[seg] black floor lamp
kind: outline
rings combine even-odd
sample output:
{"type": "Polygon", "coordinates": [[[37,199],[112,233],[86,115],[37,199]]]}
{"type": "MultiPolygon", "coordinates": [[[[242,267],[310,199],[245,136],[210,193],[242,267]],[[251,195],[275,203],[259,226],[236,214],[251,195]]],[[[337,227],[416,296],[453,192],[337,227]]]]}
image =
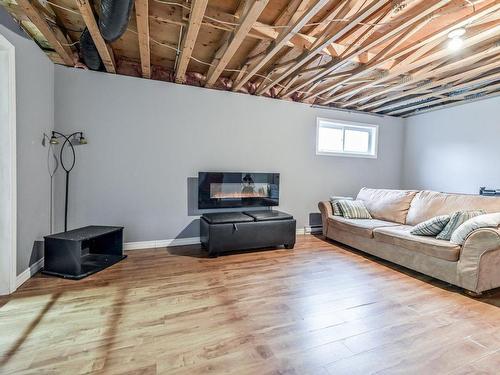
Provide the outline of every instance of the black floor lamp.
{"type": "Polygon", "coordinates": [[[82,132],[75,132],[69,135],[65,135],[61,133],[53,130],[50,138],[49,143],[53,145],[57,145],[60,144],[60,139],[64,139],[63,143],[62,143],[59,155],[59,160],[60,164],[66,173],[65,186],[65,208],[64,227],[64,231],[67,232],[68,201],[69,180],[70,172],[74,168],[76,160],[76,156],[74,148],[74,144],[87,144],[87,141],[82,132]],[[72,161],[70,164],[66,164],[64,158],[64,151],[67,146],[69,146],[72,154],[72,161]]]}

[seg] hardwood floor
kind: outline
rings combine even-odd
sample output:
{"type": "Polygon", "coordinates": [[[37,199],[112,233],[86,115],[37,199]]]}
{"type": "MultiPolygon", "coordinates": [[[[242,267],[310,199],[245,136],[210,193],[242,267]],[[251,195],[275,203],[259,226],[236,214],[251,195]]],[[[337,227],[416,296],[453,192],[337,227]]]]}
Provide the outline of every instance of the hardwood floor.
{"type": "Polygon", "coordinates": [[[210,259],[196,246],[128,252],[127,260],[79,282],[38,275],[31,279],[10,297],[0,299],[0,373],[47,374],[223,374],[345,374],[394,373],[417,374],[499,374],[500,365],[500,291],[493,292],[478,301],[466,296],[457,288],[309,235],[299,236],[295,250],[275,250],[236,254],[210,259]]]}

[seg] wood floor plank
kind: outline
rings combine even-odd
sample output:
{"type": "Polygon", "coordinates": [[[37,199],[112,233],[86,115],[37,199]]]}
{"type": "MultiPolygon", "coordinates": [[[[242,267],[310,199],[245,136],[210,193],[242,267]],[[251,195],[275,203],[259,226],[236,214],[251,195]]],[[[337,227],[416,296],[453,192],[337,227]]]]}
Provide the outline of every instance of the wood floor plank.
{"type": "Polygon", "coordinates": [[[214,374],[227,373],[250,374],[312,374],[317,375],[354,373],[491,373],[491,367],[498,368],[500,357],[500,291],[489,292],[484,299],[476,300],[461,294],[460,289],[315,236],[299,236],[295,250],[275,249],[256,252],[244,252],[211,259],[197,246],[188,246],[129,252],[126,260],[83,280],[75,281],[36,275],[11,296],[0,298],[0,374],[214,374]]]}

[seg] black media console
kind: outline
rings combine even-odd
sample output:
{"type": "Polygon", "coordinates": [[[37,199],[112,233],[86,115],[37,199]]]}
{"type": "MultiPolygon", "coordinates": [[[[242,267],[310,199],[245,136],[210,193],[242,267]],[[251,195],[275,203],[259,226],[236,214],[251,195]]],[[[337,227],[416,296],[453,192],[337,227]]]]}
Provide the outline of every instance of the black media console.
{"type": "Polygon", "coordinates": [[[77,280],[99,271],[112,265],[127,257],[123,253],[123,227],[97,226],[88,226],[81,228],[56,234],[45,236],[44,263],[44,268],[42,273],[77,280]]]}
{"type": "Polygon", "coordinates": [[[270,210],[265,210],[261,211],[233,212],[204,214],[201,218],[200,223],[201,245],[208,250],[209,256],[217,257],[219,253],[238,250],[243,250],[277,246],[284,245],[286,249],[291,249],[295,246],[296,226],[296,222],[292,215],[278,211],[270,210]]]}

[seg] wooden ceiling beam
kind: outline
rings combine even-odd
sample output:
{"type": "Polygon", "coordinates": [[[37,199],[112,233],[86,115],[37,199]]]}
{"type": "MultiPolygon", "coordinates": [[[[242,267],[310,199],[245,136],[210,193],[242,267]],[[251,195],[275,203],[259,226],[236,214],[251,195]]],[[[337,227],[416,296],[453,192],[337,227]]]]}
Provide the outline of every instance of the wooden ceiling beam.
{"type": "MultiPolygon", "coordinates": [[[[500,10],[500,3],[492,3],[478,10],[475,14],[465,16],[454,22],[441,28],[425,38],[415,42],[409,46],[405,46],[390,55],[387,59],[395,60],[410,53],[427,50],[431,44],[446,36],[450,31],[461,27],[465,27],[472,22],[480,20],[490,13],[500,10]]],[[[328,84],[325,88],[318,91],[322,94],[349,81],[351,77],[347,77],[328,84]]],[[[363,75],[379,67],[380,63],[376,63],[373,65],[370,64],[359,69],[355,76],[363,75]]],[[[322,102],[322,104],[327,104],[340,99],[339,94],[334,97],[331,97],[331,100],[322,102]]],[[[418,56],[419,52],[417,52],[414,57],[418,56]]]]}
{"type": "MultiPolygon", "coordinates": [[[[298,69],[310,62],[310,60],[327,46],[343,37],[359,25],[359,23],[368,18],[385,6],[387,2],[386,0],[376,0],[371,2],[359,11],[351,20],[341,27],[336,27],[339,25],[333,24],[334,27],[328,27],[322,37],[318,38],[310,51],[294,65],[273,79],[272,82],[266,85],[257,92],[257,94],[261,95],[271,87],[279,83],[296,71],[298,69]],[[333,34],[326,36],[333,30],[334,30],[333,34]]],[[[339,13],[339,18],[344,18],[346,14],[348,14],[351,9],[349,1],[342,4],[342,9],[339,13]]]]}
{"type": "MultiPolygon", "coordinates": [[[[417,109],[423,108],[435,105],[444,102],[452,100],[453,101],[462,100],[469,96],[479,94],[485,92],[495,91],[500,89],[500,82],[495,84],[471,90],[457,95],[451,96],[447,96],[443,98],[438,98],[434,100],[423,103],[417,103],[413,106],[402,109],[392,111],[387,114],[390,115],[398,115],[402,114],[406,112],[414,111],[417,109]]],[[[498,73],[494,75],[498,78],[500,75],[498,73]]],[[[453,92],[456,89],[452,89],[447,92],[453,92]]]]}
{"type": "Polygon", "coordinates": [[[400,117],[407,118],[412,116],[421,114],[433,111],[440,109],[444,109],[464,104],[486,99],[500,96],[500,91],[492,91],[488,93],[475,98],[465,99],[456,100],[450,103],[434,106],[430,108],[420,109],[405,114],[400,117]]]}
{"type": "Polygon", "coordinates": [[[246,75],[232,90],[236,91],[242,88],[245,83],[250,79],[268,62],[280,51],[293,36],[301,30],[304,26],[323,6],[327,4],[330,0],[315,0],[311,7],[307,11],[303,13],[301,17],[293,22],[292,23],[289,28],[283,29],[283,30],[275,41],[271,44],[264,57],[250,66],[246,75]]]}
{"type": "MultiPolygon", "coordinates": [[[[264,56],[267,49],[271,44],[271,41],[264,41],[262,40],[257,43],[249,54],[249,57],[239,72],[235,74],[233,81],[235,87],[245,75],[248,71],[249,67],[253,62],[258,60],[261,56],[264,56]]],[[[272,26],[283,26],[287,25],[295,14],[299,13],[302,6],[309,2],[309,0],[291,0],[287,6],[281,14],[277,18],[274,22],[272,26]]],[[[276,39],[280,34],[274,31],[273,39],[276,39]]],[[[286,44],[292,47],[294,47],[292,40],[286,44]]]]}
{"type": "MultiPolygon", "coordinates": [[[[409,64],[399,66],[384,77],[372,81],[347,90],[327,100],[322,104],[327,104],[353,94],[358,94],[367,89],[376,85],[381,84],[400,75],[411,71],[430,63],[438,62],[444,58],[450,57],[450,53],[445,44],[442,48],[435,52],[429,54],[409,64]]],[[[464,50],[474,45],[482,42],[494,36],[496,32],[500,31],[500,25],[495,26],[497,27],[490,28],[471,37],[466,39],[463,46],[464,50]]],[[[369,94],[364,92],[361,96],[341,104],[342,107],[350,106],[361,101],[365,101],[377,96],[381,95],[382,90],[375,90],[369,94]]]]}
{"type": "Polygon", "coordinates": [[[445,85],[452,83],[457,84],[457,81],[464,79],[467,80],[472,77],[480,75],[499,66],[500,60],[496,60],[485,65],[481,64],[477,67],[472,69],[468,68],[466,71],[434,80],[428,83],[406,91],[402,93],[398,92],[397,94],[363,105],[358,108],[361,110],[365,110],[369,108],[374,111],[381,112],[413,102],[413,98],[404,100],[404,98],[411,95],[415,95],[421,93],[431,90],[430,92],[432,95],[432,91],[435,87],[445,85]],[[398,101],[382,107],[380,106],[396,100],[398,101]]]}
{"type": "Polygon", "coordinates": [[[176,71],[175,78],[176,82],[181,83],[185,82],[185,75],[198,35],[208,2],[208,0],[193,0],[191,4],[191,11],[189,17],[189,24],[186,32],[183,38],[182,47],[178,66],[176,71]]]}
{"type": "MultiPolygon", "coordinates": [[[[500,50],[500,46],[494,46],[494,47],[483,50],[461,59],[452,63],[443,64],[442,62],[436,62],[427,66],[423,69],[410,75],[411,79],[406,81],[400,82],[394,85],[389,84],[376,93],[378,96],[393,92],[397,92],[407,86],[415,85],[427,80],[442,76],[459,69],[482,60],[490,58],[496,58],[500,50]],[[441,66],[437,68],[436,66],[441,66]]],[[[366,100],[370,100],[372,98],[371,93],[366,95],[366,100]]],[[[429,87],[425,83],[421,86],[427,88],[429,87]]],[[[367,107],[371,102],[371,101],[366,104],[367,107]]],[[[359,105],[358,109],[362,109],[359,105]]]]}
{"type": "MultiPolygon", "coordinates": [[[[247,60],[239,72],[235,72],[233,79],[233,81],[236,85],[245,75],[250,65],[251,64],[265,54],[265,50],[268,48],[272,41],[267,41],[261,40],[256,44],[252,50],[248,55],[249,56],[247,60]]],[[[309,0],[291,0],[285,9],[276,19],[273,24],[273,26],[284,26],[287,24],[303,3],[309,0]]],[[[279,34],[273,35],[273,39],[277,38],[279,34]]],[[[289,45],[294,45],[291,41],[289,45]]]]}
{"type": "Polygon", "coordinates": [[[42,16],[29,0],[17,0],[18,5],[20,6],[26,15],[42,34],[53,49],[54,49],[67,66],[73,66],[75,62],[72,51],[66,38],[64,38],[62,32],[60,33],[59,38],[48,24],[43,16],[42,16]]]}
{"type": "Polygon", "coordinates": [[[428,94],[415,97],[406,101],[390,111],[386,113],[390,115],[403,113],[415,107],[420,107],[421,101],[446,94],[469,87],[489,83],[496,81],[500,79],[500,73],[497,73],[489,75],[458,85],[453,85],[452,87],[448,87],[440,89],[428,94]],[[399,108],[399,107],[407,106],[404,108],[399,108]]]}
{"type": "MultiPolygon", "coordinates": [[[[205,17],[202,22],[202,26],[206,26],[212,28],[232,33],[235,28],[229,24],[239,22],[240,17],[236,14],[234,15],[217,10],[209,5],[206,9],[205,16],[221,19],[225,23],[219,23],[205,17]]],[[[248,37],[258,40],[265,44],[273,41],[281,34],[271,25],[256,21],[253,25],[248,37]]],[[[285,44],[289,47],[296,48],[301,52],[306,51],[313,45],[317,38],[307,34],[301,33],[297,33],[285,44]]],[[[165,14],[159,15],[151,13],[150,18],[159,22],[180,26],[188,27],[189,23],[189,18],[184,18],[176,14],[165,14]]],[[[337,43],[331,43],[332,46],[340,51],[345,51],[349,46],[337,43]]],[[[267,44],[256,52],[252,51],[249,55],[254,56],[262,52],[269,45],[267,44]]],[[[334,55],[326,48],[319,53],[327,55],[334,55]]],[[[287,24],[275,23],[280,27],[287,24]]],[[[307,2],[309,0],[293,0],[297,1],[307,2]]]]}
{"type": "Polygon", "coordinates": [[[248,10],[243,15],[240,22],[235,31],[231,39],[224,48],[223,52],[221,53],[219,61],[213,70],[209,71],[207,78],[206,86],[213,86],[222,73],[233,56],[250,31],[253,25],[269,2],[269,0],[248,0],[248,10]]]}
{"type": "Polygon", "coordinates": [[[113,51],[107,44],[104,40],[101,34],[94,15],[92,7],[89,0],[76,0],[76,4],[79,9],[84,22],[88,29],[107,72],[112,73],[116,73],[116,68],[113,51]]]}
{"type": "MultiPolygon", "coordinates": [[[[384,49],[382,54],[377,55],[374,59],[374,61],[370,60],[370,68],[362,67],[356,77],[362,74],[368,70],[374,69],[374,65],[379,66],[392,58],[383,59],[383,56],[400,45],[423,26],[427,24],[429,15],[450,2],[450,0],[445,0],[436,2],[430,6],[418,8],[416,13],[413,17],[406,19],[395,28],[378,38],[375,38],[349,54],[341,57],[340,61],[336,62],[331,66],[320,73],[302,83],[295,88],[291,88],[290,91],[299,90],[307,84],[320,79],[334,71],[340,68],[355,57],[364,52],[380,44],[388,41],[398,35],[404,33],[398,42],[391,43],[384,49]]],[[[333,86],[329,85],[308,96],[308,98],[312,98],[316,96],[321,95],[331,90],[333,86]]],[[[353,79],[355,77],[349,77],[345,80],[353,79]]]]}
{"type": "Polygon", "coordinates": [[[138,36],[139,48],[141,64],[141,71],[143,78],[151,78],[150,48],[149,29],[149,0],[135,0],[135,7],[137,28],[138,36]]]}
{"type": "MultiPolygon", "coordinates": [[[[258,94],[262,94],[273,86],[279,84],[283,79],[287,79],[290,74],[295,70],[305,64],[309,64],[316,59],[316,56],[326,51],[330,53],[333,57],[337,56],[337,47],[331,48],[334,41],[332,38],[331,43],[326,42],[321,45],[319,44],[324,41],[333,34],[333,36],[335,31],[339,31],[339,23],[332,22],[327,25],[319,36],[315,37],[311,37],[311,41],[309,46],[306,51],[299,49],[293,49],[283,56],[280,61],[294,61],[285,69],[276,69],[268,74],[274,79],[269,79],[271,83],[266,82],[262,84],[257,91],[258,94]]],[[[347,0],[347,1],[337,3],[332,12],[337,18],[345,18],[357,12],[361,6],[361,2],[354,0],[347,0]]],[[[347,46],[342,50],[348,49],[347,46]]]]}

